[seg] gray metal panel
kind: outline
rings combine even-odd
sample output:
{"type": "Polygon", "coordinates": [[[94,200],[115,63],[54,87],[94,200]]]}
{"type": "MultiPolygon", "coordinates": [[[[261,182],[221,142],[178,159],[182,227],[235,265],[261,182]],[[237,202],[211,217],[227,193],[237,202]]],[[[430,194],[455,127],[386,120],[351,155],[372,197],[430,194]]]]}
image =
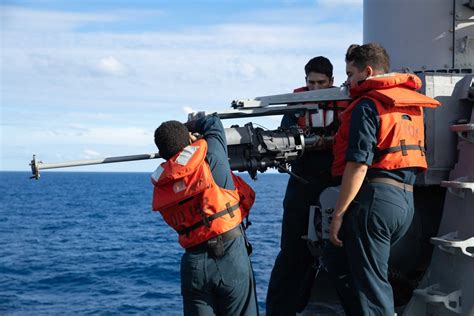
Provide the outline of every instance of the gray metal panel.
{"type": "Polygon", "coordinates": [[[453,68],[453,33],[449,31],[453,26],[453,0],[402,0],[398,1],[380,0],[364,0],[364,32],[363,37],[364,43],[377,42],[383,45],[391,56],[392,69],[398,70],[407,67],[413,71],[453,68]]]}
{"type": "Polygon", "coordinates": [[[435,109],[425,109],[425,139],[427,151],[428,167],[427,172],[420,174],[417,183],[420,184],[438,184],[442,181],[448,179],[448,175],[457,160],[457,139],[456,134],[450,131],[450,127],[462,119],[469,119],[471,109],[459,102],[461,96],[465,95],[465,91],[469,85],[465,84],[472,82],[472,75],[464,76],[460,74],[441,74],[423,73],[419,75],[423,82],[423,87],[420,92],[441,102],[443,105],[435,109]]]}
{"type": "MultiPolygon", "coordinates": [[[[473,133],[472,126],[474,122],[474,102],[466,98],[466,91],[470,90],[474,79],[474,75],[468,75],[460,80],[455,76],[445,75],[444,82],[436,80],[438,75],[426,74],[425,81],[427,82],[426,91],[427,95],[441,92],[438,87],[449,90],[446,80],[450,78],[457,80],[447,108],[463,116],[466,119],[450,128],[452,134],[457,135],[456,148],[459,153],[459,158],[449,176],[449,181],[444,181],[441,185],[447,188],[442,218],[437,236],[431,239],[432,243],[436,245],[430,265],[420,285],[404,311],[404,316],[419,315],[446,316],[453,315],[472,316],[474,312],[474,259],[473,255],[474,245],[474,144],[472,135],[465,135],[473,133]],[[469,248],[463,250],[454,245],[463,244],[469,248]]],[[[434,153],[435,157],[443,151],[450,151],[452,148],[446,148],[447,143],[438,138],[441,131],[433,127],[430,134],[435,137],[434,142],[437,146],[434,153]]],[[[437,109],[429,119],[443,126],[452,119],[443,116],[450,115],[446,112],[436,113],[437,109]]]]}
{"type": "MultiPolygon", "coordinates": [[[[425,296],[414,295],[404,312],[405,316],[418,315],[429,315],[438,316],[459,315],[472,316],[474,312],[474,258],[467,256],[457,249],[453,249],[452,253],[437,247],[434,251],[430,266],[418,288],[420,290],[435,286],[440,292],[447,294],[460,291],[462,304],[460,312],[456,313],[448,309],[444,303],[437,300],[443,296],[435,291],[431,291],[431,304],[429,293],[425,296]]],[[[450,233],[456,233],[456,240],[464,241],[474,237],[474,195],[472,190],[463,190],[455,189],[448,182],[443,214],[439,230],[438,236],[444,236],[450,233]]],[[[460,140],[459,148],[460,154],[459,160],[450,175],[450,180],[463,182],[470,185],[474,184],[474,144],[466,141],[460,140]]],[[[448,299],[453,302],[454,307],[454,298],[448,299]]]]}
{"type": "Polygon", "coordinates": [[[460,1],[456,1],[455,16],[455,35],[454,64],[454,68],[474,68],[474,10],[468,7],[460,1]]]}

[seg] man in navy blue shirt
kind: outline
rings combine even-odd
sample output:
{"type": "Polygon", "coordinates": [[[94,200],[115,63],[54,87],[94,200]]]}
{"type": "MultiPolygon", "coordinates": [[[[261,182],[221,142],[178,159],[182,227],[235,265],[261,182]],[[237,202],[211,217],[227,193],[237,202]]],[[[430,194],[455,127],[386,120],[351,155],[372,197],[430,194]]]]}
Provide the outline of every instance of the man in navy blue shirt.
{"type": "MultiPolygon", "coordinates": [[[[307,234],[310,206],[318,204],[319,194],[332,183],[330,171],[332,160],[332,152],[329,144],[322,144],[318,150],[305,152],[303,156],[291,164],[292,172],[309,182],[307,184],[292,176],[289,178],[284,200],[280,251],[275,261],[268,288],[266,303],[266,309],[267,315],[294,315],[304,309],[309,299],[312,285],[316,271],[314,267],[315,260],[308,249],[307,242],[301,237],[307,234]]],[[[333,109],[321,109],[313,111],[305,111],[299,115],[287,114],[282,117],[281,127],[288,128],[297,126],[306,132],[324,136],[332,135],[337,128],[337,115],[333,109]]],[[[330,61],[322,55],[311,59],[305,66],[306,85],[293,91],[300,92],[330,88],[333,84],[333,67],[330,61]]]]}
{"type": "Polygon", "coordinates": [[[410,74],[388,73],[390,65],[388,54],[383,47],[372,42],[361,46],[352,44],[346,55],[346,69],[351,96],[355,99],[342,115],[340,128],[335,140],[334,151],[333,176],[342,177],[340,193],[335,207],[330,228],[330,240],[333,245],[343,250],[343,256],[338,249],[329,247],[327,257],[327,267],[336,280],[335,284],[347,313],[351,315],[394,315],[394,308],[392,289],[388,280],[388,262],[391,246],[400,240],[408,230],[414,214],[413,195],[413,186],[417,172],[427,169],[424,151],[423,113],[421,107],[428,102],[438,102],[414,91],[422,86],[420,79],[410,74]],[[403,101],[408,99],[413,103],[407,104],[403,101]]]}
{"type": "MultiPolygon", "coordinates": [[[[247,251],[245,235],[241,228],[237,227],[213,238],[211,243],[207,240],[195,246],[187,248],[181,259],[181,289],[185,315],[244,315],[251,316],[258,315],[258,309],[253,272],[249,256],[247,251]],[[233,233],[237,228],[238,234],[233,233]],[[217,248],[212,247],[217,244],[217,248]]],[[[209,115],[189,122],[184,125],[176,121],[164,122],[155,132],[155,142],[161,154],[167,161],[181,151],[188,145],[195,142],[196,138],[191,132],[200,134],[205,140],[207,144],[207,150],[204,163],[208,164],[215,184],[225,190],[234,190],[237,186],[233,180],[228,160],[227,147],[224,129],[218,115],[209,115]]],[[[185,203],[187,199],[178,203],[185,203]]]]}

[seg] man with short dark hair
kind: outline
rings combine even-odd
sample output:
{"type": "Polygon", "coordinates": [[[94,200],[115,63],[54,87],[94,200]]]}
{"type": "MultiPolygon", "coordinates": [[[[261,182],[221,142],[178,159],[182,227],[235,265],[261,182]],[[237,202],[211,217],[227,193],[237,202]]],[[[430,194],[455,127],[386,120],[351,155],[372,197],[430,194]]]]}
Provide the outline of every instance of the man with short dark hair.
{"type": "Polygon", "coordinates": [[[352,315],[394,315],[394,307],[392,289],[388,280],[388,262],[391,246],[401,239],[409,227],[414,213],[413,196],[413,186],[417,173],[427,169],[424,144],[423,107],[438,107],[439,102],[414,91],[421,87],[421,80],[413,74],[388,73],[390,66],[389,55],[383,47],[375,42],[363,45],[350,45],[346,55],[346,72],[351,96],[354,100],[342,114],[340,127],[335,138],[332,172],[334,177],[341,179],[341,186],[330,228],[330,242],[338,248],[328,249],[327,264],[347,314],[352,315]]]}
{"type": "MultiPolygon", "coordinates": [[[[280,251],[275,261],[268,288],[266,303],[266,309],[267,315],[294,315],[304,309],[309,299],[312,285],[316,271],[314,267],[315,260],[308,249],[306,240],[301,237],[307,234],[310,206],[318,204],[319,194],[326,188],[332,184],[330,170],[332,159],[331,143],[322,141],[312,150],[305,151],[303,156],[291,164],[292,172],[305,179],[308,183],[302,182],[293,176],[289,178],[283,205],[284,210],[282,224],[280,251]]],[[[322,140],[327,136],[333,136],[337,130],[338,122],[338,114],[346,104],[333,102],[320,104],[319,110],[312,110],[304,111],[298,115],[290,114],[284,115],[280,127],[287,128],[296,126],[304,130],[305,134],[316,134],[322,140]]],[[[294,89],[294,93],[329,88],[333,86],[333,67],[330,61],[322,56],[311,58],[305,66],[305,74],[306,86],[294,89]]]]}
{"type": "Polygon", "coordinates": [[[160,155],[163,159],[168,160],[181,150],[188,145],[190,141],[195,141],[195,136],[190,134],[186,126],[180,122],[171,120],[173,121],[168,121],[161,124],[160,127],[155,130],[154,138],[155,144],[159,150],[160,155]]]}
{"type": "Polygon", "coordinates": [[[241,178],[232,174],[227,157],[227,146],[224,129],[217,115],[209,115],[187,123],[186,126],[176,121],[166,121],[155,130],[155,142],[161,155],[166,161],[159,166],[152,175],[152,181],[154,185],[153,200],[153,210],[160,212],[164,219],[179,235],[179,243],[185,250],[181,260],[181,290],[183,298],[184,315],[246,315],[251,316],[258,315],[258,309],[253,272],[247,250],[249,246],[241,224],[243,219],[247,216],[255,198],[255,193],[241,178]],[[196,132],[202,135],[202,139],[198,139],[190,132],[196,132]]]}
{"type": "MultiPolygon", "coordinates": [[[[302,87],[304,91],[308,91],[328,88],[332,86],[334,81],[333,74],[333,67],[330,61],[326,58],[322,56],[311,58],[305,66],[305,70],[306,78],[305,76],[306,83],[306,87],[302,87]]],[[[298,90],[294,92],[299,92],[298,90]]]]}

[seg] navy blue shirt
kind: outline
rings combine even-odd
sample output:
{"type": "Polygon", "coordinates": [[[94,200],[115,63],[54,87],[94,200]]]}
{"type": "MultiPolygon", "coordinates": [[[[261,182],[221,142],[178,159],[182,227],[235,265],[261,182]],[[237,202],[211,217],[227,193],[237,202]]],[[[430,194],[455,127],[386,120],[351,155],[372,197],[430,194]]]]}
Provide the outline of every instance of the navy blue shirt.
{"type": "Polygon", "coordinates": [[[206,159],[209,164],[214,180],[218,186],[225,189],[234,190],[235,188],[230,169],[228,158],[227,145],[224,128],[218,116],[214,114],[215,115],[209,115],[196,120],[192,132],[197,132],[202,135],[207,142],[208,146],[208,150],[206,155],[206,159]]]}
{"type": "MultiPolygon", "coordinates": [[[[346,161],[350,161],[354,162],[363,163],[369,166],[373,165],[374,155],[376,150],[378,129],[380,128],[380,121],[378,112],[373,101],[368,99],[362,99],[354,108],[351,115],[349,139],[348,148],[346,154],[346,161]]],[[[377,168],[369,168],[367,174],[367,178],[384,177],[391,178],[404,183],[413,184],[416,178],[417,168],[406,168],[391,170],[385,170],[377,168]]]]}

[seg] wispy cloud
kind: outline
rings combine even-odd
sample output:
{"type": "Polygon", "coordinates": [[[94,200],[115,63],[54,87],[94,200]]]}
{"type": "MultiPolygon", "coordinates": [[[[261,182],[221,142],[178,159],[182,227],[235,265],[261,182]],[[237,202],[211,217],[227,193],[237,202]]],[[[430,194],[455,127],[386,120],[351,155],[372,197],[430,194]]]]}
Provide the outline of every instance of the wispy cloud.
{"type": "Polygon", "coordinates": [[[118,9],[105,12],[71,12],[64,10],[55,10],[31,9],[14,5],[0,5],[0,15],[2,19],[2,27],[11,32],[30,32],[28,33],[60,32],[89,31],[94,26],[98,26],[106,24],[112,24],[124,21],[139,20],[145,18],[158,18],[165,13],[159,10],[124,10],[118,9]]]}
{"type": "Polygon", "coordinates": [[[145,146],[151,142],[152,138],[150,132],[142,128],[136,127],[95,127],[91,128],[77,126],[73,126],[64,129],[36,130],[29,136],[37,142],[48,144],[57,144],[72,143],[85,145],[89,144],[108,145],[123,145],[125,144],[145,146]]]}
{"type": "Polygon", "coordinates": [[[2,20],[2,26],[9,32],[19,32],[40,33],[49,31],[56,32],[60,31],[62,32],[73,31],[80,26],[91,23],[104,23],[117,21],[121,16],[115,14],[93,13],[83,13],[59,11],[39,10],[33,10],[11,5],[1,5],[0,9],[2,20]]]}
{"type": "Polygon", "coordinates": [[[126,74],[126,67],[116,58],[112,56],[108,56],[99,60],[98,67],[98,69],[106,75],[121,76],[126,74]]]}

